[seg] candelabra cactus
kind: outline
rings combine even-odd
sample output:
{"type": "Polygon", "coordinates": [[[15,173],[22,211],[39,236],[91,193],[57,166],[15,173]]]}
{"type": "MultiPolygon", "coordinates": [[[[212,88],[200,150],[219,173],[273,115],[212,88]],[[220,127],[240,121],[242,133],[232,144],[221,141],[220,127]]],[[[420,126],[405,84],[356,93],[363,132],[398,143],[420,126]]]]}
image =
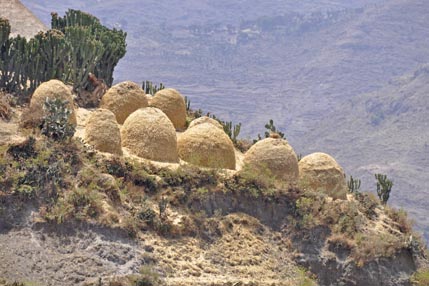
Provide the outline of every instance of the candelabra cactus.
{"type": "Polygon", "coordinates": [[[8,21],[0,18],[0,86],[10,92],[15,92],[24,95],[31,94],[40,83],[52,79],[59,79],[65,82],[72,82],[74,91],[80,94],[85,90],[92,88],[88,80],[88,74],[93,72],[99,79],[103,79],[109,87],[113,81],[113,71],[119,60],[126,54],[126,35],[123,31],[104,27],[97,18],[89,14],[75,10],[69,10],[64,17],[59,17],[57,13],[52,13],[52,30],[41,32],[29,41],[19,36],[15,38],[9,38],[10,32],[10,26],[8,21]]]}
{"type": "Polygon", "coordinates": [[[361,185],[361,180],[357,179],[355,179],[351,176],[350,175],[350,179],[347,183],[348,189],[350,193],[358,193],[361,185]]]}
{"type": "Polygon", "coordinates": [[[241,123],[237,124],[233,124],[232,121],[228,122],[222,122],[221,120],[221,123],[223,127],[225,132],[230,138],[235,145],[237,142],[237,138],[241,130],[241,123]]]}
{"type": "MultiPolygon", "coordinates": [[[[144,81],[142,85],[142,89],[144,90],[146,94],[154,95],[159,91],[163,89],[165,89],[165,87],[162,82],[161,84],[160,82],[159,87],[156,85],[155,85],[150,81],[146,81],[148,80],[144,81]]],[[[185,100],[186,102],[186,98],[185,96],[185,100]]]]}
{"type": "Polygon", "coordinates": [[[387,176],[385,175],[379,174],[375,174],[375,177],[377,181],[377,194],[381,202],[385,205],[387,202],[390,196],[390,193],[393,186],[393,182],[391,180],[387,179],[387,176]]]}
{"type": "MultiPolygon", "coordinates": [[[[59,17],[57,13],[52,13],[52,18],[51,22],[52,28],[60,30],[66,34],[67,29],[79,27],[83,30],[85,30],[89,33],[83,35],[86,42],[82,42],[82,46],[81,49],[85,50],[88,55],[91,55],[91,49],[88,50],[88,41],[96,41],[100,43],[103,48],[102,53],[95,58],[93,72],[98,78],[103,79],[108,86],[111,86],[113,79],[113,71],[118,62],[126,54],[126,33],[121,30],[113,29],[109,29],[102,25],[96,17],[78,10],[69,9],[66,13],[64,17],[59,17]]],[[[89,86],[87,82],[84,82],[80,88],[89,86]]]]}
{"type": "Polygon", "coordinates": [[[30,82],[29,90],[33,90],[41,83],[53,79],[63,79],[66,72],[66,68],[69,58],[68,56],[70,48],[66,41],[65,36],[60,30],[50,30],[49,31],[39,33],[27,43],[27,50],[26,57],[31,60],[28,61],[26,73],[30,82]]]}
{"type": "Polygon", "coordinates": [[[104,50],[102,43],[91,37],[91,31],[83,27],[75,26],[77,27],[67,27],[65,30],[65,35],[70,48],[70,57],[68,69],[66,75],[66,81],[70,81],[73,82],[73,90],[80,94],[90,84],[88,78],[89,73],[94,73],[96,62],[103,54],[104,50]]]}
{"type": "Polygon", "coordinates": [[[4,44],[8,39],[10,34],[11,28],[8,20],[6,19],[0,18],[0,47],[4,45],[4,44]]]}

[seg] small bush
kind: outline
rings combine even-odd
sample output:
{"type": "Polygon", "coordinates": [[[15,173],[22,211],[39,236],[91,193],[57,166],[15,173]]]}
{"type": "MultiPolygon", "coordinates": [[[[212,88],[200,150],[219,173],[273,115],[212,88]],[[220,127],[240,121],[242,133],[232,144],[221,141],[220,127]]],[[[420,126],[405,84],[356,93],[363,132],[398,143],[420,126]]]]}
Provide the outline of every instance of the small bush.
{"type": "Polygon", "coordinates": [[[105,166],[106,172],[113,176],[118,177],[126,177],[132,169],[132,166],[129,164],[122,158],[118,156],[112,156],[112,157],[104,162],[105,166]]]}
{"type": "Polygon", "coordinates": [[[2,119],[6,121],[8,121],[11,119],[12,115],[12,110],[10,105],[6,98],[0,94],[0,119],[2,119]]]}
{"type": "Polygon", "coordinates": [[[259,167],[258,171],[250,166],[245,166],[240,172],[236,174],[232,177],[225,180],[225,187],[229,190],[234,191],[245,192],[257,197],[261,195],[271,195],[275,192],[276,188],[276,181],[273,175],[268,169],[262,170],[259,167]]]}
{"type": "Polygon", "coordinates": [[[36,141],[34,137],[30,136],[30,137],[21,143],[10,145],[7,151],[8,154],[12,156],[14,160],[26,159],[31,158],[37,155],[36,151],[35,150],[36,141]]]}
{"type": "Polygon", "coordinates": [[[41,133],[51,139],[58,141],[64,141],[70,139],[74,135],[75,131],[75,127],[69,122],[69,118],[72,112],[67,107],[68,102],[62,100],[58,98],[54,99],[46,98],[45,102],[44,107],[46,114],[43,119],[41,133]]]}
{"type": "Polygon", "coordinates": [[[86,190],[78,188],[73,190],[66,194],[57,201],[46,214],[45,217],[49,220],[54,221],[58,223],[62,223],[68,219],[74,218],[78,220],[84,220],[97,217],[101,212],[102,209],[101,204],[101,196],[97,191],[89,189],[86,190]]]}
{"type": "Polygon", "coordinates": [[[413,285],[418,286],[425,286],[429,285],[429,269],[427,268],[423,268],[425,269],[420,269],[412,275],[411,279],[410,280],[413,285]]]}
{"type": "Polygon", "coordinates": [[[411,233],[413,225],[413,224],[408,218],[406,211],[402,209],[397,210],[397,209],[386,207],[385,210],[386,214],[394,221],[399,229],[402,233],[411,233]]]}
{"type": "Polygon", "coordinates": [[[380,233],[366,234],[358,233],[355,235],[356,247],[352,250],[352,254],[358,266],[363,266],[366,262],[378,257],[392,257],[396,252],[399,248],[403,247],[403,241],[402,237],[397,237],[393,235],[389,234],[378,234],[380,233]]]}
{"type": "Polygon", "coordinates": [[[376,218],[377,215],[375,209],[379,206],[379,202],[373,193],[363,193],[359,192],[354,194],[356,199],[359,203],[359,210],[363,213],[364,213],[367,218],[372,219],[376,218]]]}
{"type": "Polygon", "coordinates": [[[156,212],[145,203],[140,211],[138,212],[137,217],[141,220],[149,225],[153,226],[156,218],[156,212]]]}
{"type": "Polygon", "coordinates": [[[152,193],[156,192],[158,185],[153,175],[149,175],[145,170],[141,169],[134,169],[129,176],[134,185],[138,186],[142,186],[146,188],[144,189],[148,191],[152,193]]]}

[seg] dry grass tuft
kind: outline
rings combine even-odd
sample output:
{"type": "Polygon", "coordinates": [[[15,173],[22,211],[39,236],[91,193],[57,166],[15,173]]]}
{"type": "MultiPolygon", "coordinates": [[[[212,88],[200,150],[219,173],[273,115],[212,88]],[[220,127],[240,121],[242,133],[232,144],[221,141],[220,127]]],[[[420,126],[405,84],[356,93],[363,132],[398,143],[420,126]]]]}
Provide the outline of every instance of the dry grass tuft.
{"type": "Polygon", "coordinates": [[[11,119],[12,115],[12,109],[7,98],[2,94],[0,94],[0,118],[6,121],[8,121],[11,119]]]}

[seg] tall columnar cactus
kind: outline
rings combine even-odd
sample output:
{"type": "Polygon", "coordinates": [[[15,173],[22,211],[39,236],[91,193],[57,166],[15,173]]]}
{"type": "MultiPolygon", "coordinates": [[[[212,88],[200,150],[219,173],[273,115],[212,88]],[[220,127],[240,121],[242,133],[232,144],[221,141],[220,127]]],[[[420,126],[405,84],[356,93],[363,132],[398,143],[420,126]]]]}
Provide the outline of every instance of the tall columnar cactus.
{"type": "Polygon", "coordinates": [[[7,19],[0,18],[0,47],[2,47],[9,37],[11,29],[9,22],[7,19]]]}
{"type": "Polygon", "coordinates": [[[358,193],[361,185],[361,180],[357,179],[355,179],[351,176],[350,175],[350,179],[347,183],[349,192],[352,193],[358,193]]]}
{"type": "Polygon", "coordinates": [[[6,87],[9,77],[8,78],[9,73],[8,69],[9,65],[8,63],[9,59],[9,54],[8,56],[10,43],[9,38],[11,28],[8,20],[6,19],[0,18],[0,87],[6,87]]]}
{"type": "Polygon", "coordinates": [[[191,111],[191,102],[190,98],[189,98],[186,96],[184,97],[187,114],[188,113],[191,111]]]}
{"type": "Polygon", "coordinates": [[[113,72],[120,59],[125,55],[126,51],[126,33],[121,30],[114,29],[110,30],[102,26],[101,27],[96,34],[99,41],[103,44],[104,50],[103,54],[97,62],[95,69],[95,73],[101,78],[105,81],[108,86],[111,86],[113,82],[113,72]]]}
{"type": "MultiPolygon", "coordinates": [[[[146,81],[148,80],[144,81],[142,85],[142,89],[144,90],[146,94],[154,95],[155,94],[159,91],[165,88],[165,87],[162,82],[161,84],[160,82],[159,87],[156,85],[155,85],[150,81],[146,81]]],[[[185,100],[186,102],[186,98],[185,96],[185,100]]]]}
{"type": "Polygon", "coordinates": [[[68,60],[68,55],[70,48],[66,42],[65,35],[61,31],[53,29],[48,31],[45,33],[39,33],[35,38],[35,42],[37,42],[38,46],[39,53],[42,61],[46,63],[45,69],[43,74],[44,78],[40,80],[45,81],[51,79],[61,79],[64,77],[65,69],[66,64],[68,60]]]}
{"type": "Polygon", "coordinates": [[[233,124],[231,120],[230,122],[219,121],[222,125],[226,134],[228,135],[234,144],[237,143],[237,139],[239,134],[241,130],[241,123],[237,124],[233,124]]]}
{"type": "Polygon", "coordinates": [[[377,181],[377,194],[381,202],[385,205],[387,202],[390,196],[390,193],[393,186],[393,182],[391,180],[387,179],[387,176],[385,175],[379,174],[375,174],[375,177],[377,181]]]}
{"type": "MultiPolygon", "coordinates": [[[[67,35],[66,30],[72,27],[79,27],[88,31],[89,33],[85,36],[100,43],[103,48],[103,53],[95,59],[95,64],[93,72],[99,79],[103,79],[108,86],[111,86],[113,79],[113,71],[118,62],[126,54],[126,33],[121,30],[113,29],[109,29],[102,25],[98,19],[90,14],[75,10],[69,9],[66,13],[64,17],[59,17],[57,13],[53,13],[51,22],[52,28],[60,30],[67,35]]],[[[85,88],[89,85],[87,82],[77,89],[85,88]]]]}
{"type": "Polygon", "coordinates": [[[74,90],[80,94],[83,90],[92,88],[88,80],[88,74],[93,73],[97,77],[104,80],[109,87],[113,81],[113,71],[119,60],[125,55],[126,47],[126,33],[115,29],[111,30],[103,26],[97,18],[89,14],[75,10],[69,10],[64,17],[59,17],[57,13],[52,14],[52,29],[45,33],[41,32],[29,41],[22,37],[10,38],[10,26],[8,20],[0,19],[0,86],[11,92],[15,92],[26,95],[31,94],[40,83],[54,78],[73,83],[74,90]]]}
{"type": "Polygon", "coordinates": [[[30,85],[29,90],[33,91],[41,83],[53,79],[65,80],[66,69],[69,61],[69,47],[62,32],[58,30],[50,30],[46,32],[40,32],[28,42],[27,47],[26,56],[29,60],[27,64],[26,74],[27,74],[30,85]]]}
{"type": "Polygon", "coordinates": [[[64,17],[59,17],[57,13],[51,13],[51,28],[60,30],[64,32],[66,27],[75,26],[86,26],[86,27],[90,26],[101,25],[99,20],[95,17],[88,13],[83,12],[78,10],[69,9],[64,17]]]}
{"type": "Polygon", "coordinates": [[[67,27],[65,30],[65,36],[70,49],[70,58],[68,68],[66,72],[65,80],[73,82],[73,90],[80,93],[89,85],[88,77],[89,73],[94,73],[97,60],[102,56],[104,49],[102,43],[94,39],[91,35],[91,31],[83,27],[67,27]]]}

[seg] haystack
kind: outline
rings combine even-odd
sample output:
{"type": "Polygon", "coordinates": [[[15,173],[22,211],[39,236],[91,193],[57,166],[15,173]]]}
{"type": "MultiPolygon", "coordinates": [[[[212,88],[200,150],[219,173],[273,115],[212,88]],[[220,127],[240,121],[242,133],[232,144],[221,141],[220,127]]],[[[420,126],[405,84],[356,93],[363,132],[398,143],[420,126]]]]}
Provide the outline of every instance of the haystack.
{"type": "Polygon", "coordinates": [[[134,154],[143,158],[163,162],[178,162],[177,145],[176,132],[172,123],[166,115],[159,109],[151,107],[139,109],[131,114],[125,121],[122,127],[121,132],[122,146],[127,148],[134,154]]]}
{"type": "Polygon", "coordinates": [[[203,123],[209,123],[222,130],[223,130],[223,126],[216,120],[207,116],[204,116],[197,118],[192,121],[189,125],[188,129],[203,123]]]}
{"type": "Polygon", "coordinates": [[[193,128],[188,129],[178,137],[178,143],[177,141],[179,157],[183,160],[198,166],[216,168],[235,169],[236,162],[235,157],[234,147],[232,142],[225,132],[210,123],[203,123],[193,127],[193,128]]]}
{"type": "MultiPolygon", "coordinates": [[[[29,109],[23,113],[22,121],[31,120],[36,124],[40,123],[45,115],[44,108],[43,108],[47,98],[53,99],[58,98],[62,100],[66,100],[68,103],[68,107],[71,111],[69,122],[74,125],[77,125],[76,115],[73,103],[73,97],[70,88],[66,86],[63,82],[54,79],[43,83],[35,90],[31,98],[29,109]]],[[[22,124],[25,125],[25,122],[22,124]]]]}
{"type": "Polygon", "coordinates": [[[151,99],[149,103],[150,107],[155,107],[161,110],[166,114],[173,124],[176,129],[184,129],[186,126],[186,110],[185,101],[182,95],[175,89],[167,88],[168,89],[163,89],[157,92],[151,99]]]}
{"type": "Polygon", "coordinates": [[[114,113],[119,124],[123,124],[127,117],[132,113],[138,109],[144,107],[148,107],[148,102],[145,93],[140,86],[133,82],[129,81],[125,81],[120,83],[113,86],[106,92],[102,98],[100,106],[101,108],[108,109],[114,113]]]}
{"type": "Polygon", "coordinates": [[[93,145],[97,150],[114,154],[122,155],[121,141],[120,130],[114,114],[110,110],[104,109],[98,109],[93,112],[89,118],[86,125],[85,130],[85,141],[91,145],[93,145]]]}
{"type": "Polygon", "coordinates": [[[250,169],[267,176],[273,176],[275,179],[286,183],[293,184],[298,181],[299,173],[297,157],[293,149],[286,140],[279,138],[280,139],[270,138],[266,138],[255,143],[245,154],[243,161],[244,169],[250,169]]]}
{"type": "Polygon", "coordinates": [[[314,191],[320,191],[336,199],[346,199],[347,189],[345,174],[340,165],[328,154],[318,152],[306,156],[301,159],[299,163],[299,175],[300,185],[304,188],[314,191]]]}

